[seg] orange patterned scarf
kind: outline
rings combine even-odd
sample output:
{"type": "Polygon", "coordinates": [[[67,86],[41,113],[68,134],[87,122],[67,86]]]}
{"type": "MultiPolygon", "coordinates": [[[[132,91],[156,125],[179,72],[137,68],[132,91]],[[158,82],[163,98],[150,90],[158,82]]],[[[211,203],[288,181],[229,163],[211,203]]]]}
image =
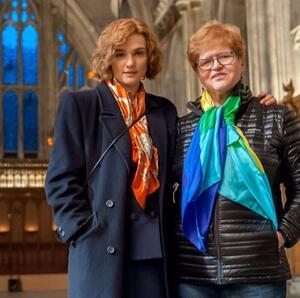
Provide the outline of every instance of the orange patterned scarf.
{"type": "MultiPolygon", "coordinates": [[[[137,164],[137,169],[132,184],[133,193],[139,205],[144,209],[146,204],[146,197],[156,191],[160,185],[158,178],[158,150],[154,147],[148,131],[148,126],[146,116],[143,116],[140,120],[129,129],[131,144],[131,156],[134,163],[137,164]]],[[[145,93],[142,83],[134,99],[129,98],[128,92],[115,80],[107,80],[106,82],[116,99],[125,121],[126,125],[128,126],[137,118],[145,112],[145,93]]]]}

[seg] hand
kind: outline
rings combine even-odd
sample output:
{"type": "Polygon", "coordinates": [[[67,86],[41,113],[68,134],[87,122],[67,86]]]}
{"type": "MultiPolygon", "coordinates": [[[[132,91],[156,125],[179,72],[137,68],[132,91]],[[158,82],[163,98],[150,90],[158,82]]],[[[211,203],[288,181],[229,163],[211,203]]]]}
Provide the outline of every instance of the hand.
{"type": "Polygon", "coordinates": [[[276,104],[277,102],[277,100],[273,95],[269,94],[265,93],[267,92],[262,92],[257,96],[259,96],[261,100],[260,99],[260,103],[266,105],[270,105],[275,103],[276,104]]]}
{"type": "Polygon", "coordinates": [[[282,235],[279,231],[277,231],[278,245],[278,249],[282,248],[284,245],[284,241],[282,235]]]}

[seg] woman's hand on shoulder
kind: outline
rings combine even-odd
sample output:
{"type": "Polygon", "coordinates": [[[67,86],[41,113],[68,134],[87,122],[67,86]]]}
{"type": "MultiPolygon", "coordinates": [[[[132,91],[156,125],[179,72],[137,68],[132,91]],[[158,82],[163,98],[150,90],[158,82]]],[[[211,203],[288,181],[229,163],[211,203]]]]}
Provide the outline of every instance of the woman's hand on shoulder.
{"type": "Polygon", "coordinates": [[[265,92],[261,92],[258,96],[260,99],[260,103],[266,105],[270,105],[275,103],[276,104],[280,104],[280,102],[272,95],[265,92]]]}

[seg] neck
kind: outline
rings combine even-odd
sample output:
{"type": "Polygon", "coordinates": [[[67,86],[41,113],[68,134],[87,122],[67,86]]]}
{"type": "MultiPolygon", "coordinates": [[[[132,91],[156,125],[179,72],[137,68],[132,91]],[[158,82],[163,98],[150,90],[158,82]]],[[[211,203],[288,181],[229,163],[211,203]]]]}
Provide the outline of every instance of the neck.
{"type": "Polygon", "coordinates": [[[135,87],[129,87],[123,86],[128,93],[130,99],[131,97],[131,99],[135,98],[136,95],[139,89],[140,85],[140,84],[135,87]]]}
{"type": "Polygon", "coordinates": [[[226,100],[230,94],[229,92],[225,93],[212,92],[212,93],[210,92],[211,95],[215,105],[218,106],[223,105],[226,100]]]}

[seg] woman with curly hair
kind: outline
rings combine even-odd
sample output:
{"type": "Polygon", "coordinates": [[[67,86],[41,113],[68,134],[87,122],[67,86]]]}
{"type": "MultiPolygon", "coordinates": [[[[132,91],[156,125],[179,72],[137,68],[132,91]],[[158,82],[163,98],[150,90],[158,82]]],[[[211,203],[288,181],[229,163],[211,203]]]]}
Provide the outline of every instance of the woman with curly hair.
{"type": "Polygon", "coordinates": [[[170,188],[167,175],[175,146],[176,126],[176,108],[168,99],[147,93],[142,83],[143,79],[154,79],[161,69],[161,51],[157,39],[144,22],[136,19],[120,19],[109,24],[100,35],[92,63],[93,72],[100,83],[94,90],[64,93],[61,97],[55,128],[55,141],[50,158],[46,181],[46,190],[48,202],[52,207],[59,234],[63,241],[69,243],[69,298],[163,298],[167,296],[165,251],[168,245],[165,234],[168,211],[167,201],[163,200],[170,188]]]}

